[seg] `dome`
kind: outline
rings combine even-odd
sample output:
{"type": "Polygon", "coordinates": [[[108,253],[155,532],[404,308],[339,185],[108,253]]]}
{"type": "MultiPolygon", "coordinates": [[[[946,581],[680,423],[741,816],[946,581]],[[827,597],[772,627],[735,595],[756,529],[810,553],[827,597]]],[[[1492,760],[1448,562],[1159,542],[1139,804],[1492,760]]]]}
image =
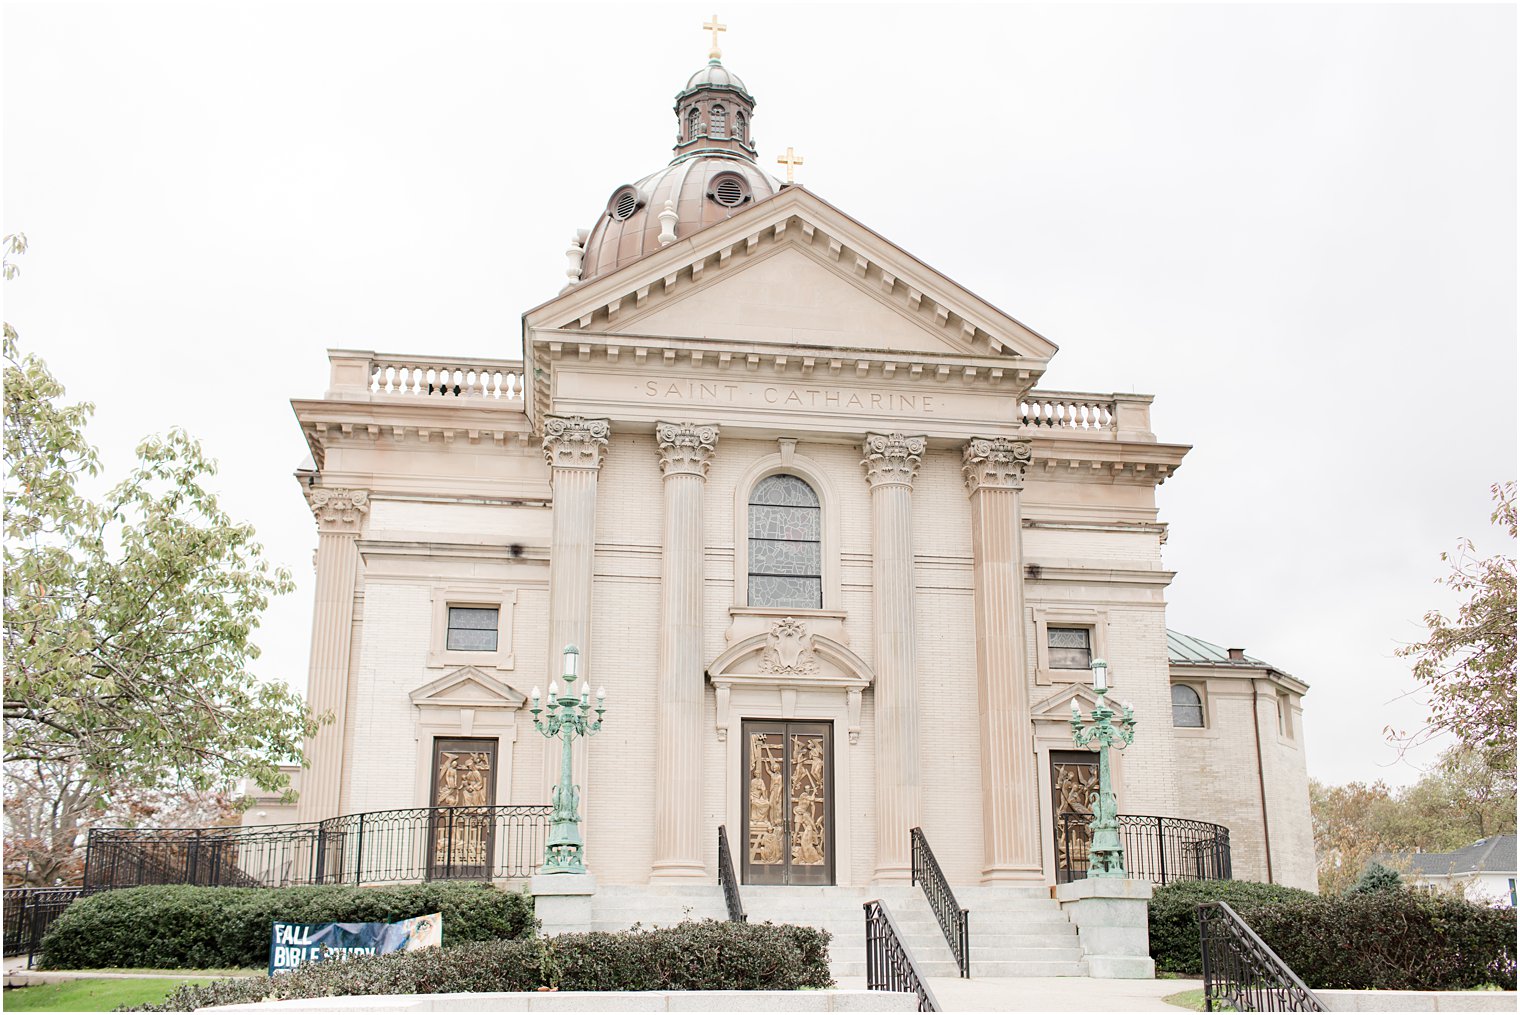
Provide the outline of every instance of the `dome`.
{"type": "Polygon", "coordinates": [[[669,201],[675,214],[674,233],[681,240],[779,193],[784,184],[747,159],[722,153],[683,158],[635,183],[617,188],[585,242],[581,281],[609,273],[660,249],[664,224],[659,217],[669,201]]]}
{"type": "Polygon", "coordinates": [[[695,89],[706,88],[731,88],[748,95],[748,90],[741,79],[723,66],[718,59],[711,59],[709,63],[692,75],[682,91],[682,95],[695,89]]]}

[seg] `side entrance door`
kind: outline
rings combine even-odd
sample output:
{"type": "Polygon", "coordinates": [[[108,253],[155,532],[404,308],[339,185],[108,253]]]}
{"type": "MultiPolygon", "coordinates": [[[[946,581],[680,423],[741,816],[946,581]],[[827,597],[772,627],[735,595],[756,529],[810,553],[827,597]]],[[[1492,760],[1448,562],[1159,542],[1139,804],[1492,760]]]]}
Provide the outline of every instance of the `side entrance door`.
{"type": "Polygon", "coordinates": [[[428,879],[484,879],[490,877],[494,847],[494,814],[497,750],[496,739],[436,738],[434,742],[428,865],[428,879]]]}
{"type": "Polygon", "coordinates": [[[743,723],[743,765],[746,800],[744,804],[742,882],[748,884],[787,885],[834,885],[832,725],[826,722],[748,720],[743,723]]]}
{"type": "Polygon", "coordinates": [[[1084,878],[1087,872],[1090,841],[1089,823],[1092,813],[1090,798],[1098,789],[1098,756],[1094,751],[1051,751],[1050,768],[1054,823],[1054,852],[1057,883],[1062,883],[1084,878]]]}

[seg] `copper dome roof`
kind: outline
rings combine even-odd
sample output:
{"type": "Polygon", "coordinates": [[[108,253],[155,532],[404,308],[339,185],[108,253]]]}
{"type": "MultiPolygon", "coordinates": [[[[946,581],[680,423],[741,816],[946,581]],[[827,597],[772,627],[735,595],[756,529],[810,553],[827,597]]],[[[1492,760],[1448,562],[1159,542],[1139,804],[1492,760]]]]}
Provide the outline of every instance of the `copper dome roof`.
{"type": "Polygon", "coordinates": [[[676,97],[677,136],[671,164],[641,179],[615,189],[586,239],[578,278],[572,277],[572,285],[615,271],[678,239],[683,239],[779,193],[784,184],[758,167],[752,125],[755,102],[740,79],[714,57],[694,75],[676,97]],[[673,225],[673,237],[665,226],[673,225]]]}

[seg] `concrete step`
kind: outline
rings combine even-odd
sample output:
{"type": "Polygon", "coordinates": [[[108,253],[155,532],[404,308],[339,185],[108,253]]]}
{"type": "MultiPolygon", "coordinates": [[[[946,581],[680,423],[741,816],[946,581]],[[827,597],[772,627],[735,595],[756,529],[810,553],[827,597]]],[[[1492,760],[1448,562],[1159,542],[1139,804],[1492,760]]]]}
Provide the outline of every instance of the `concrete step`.
{"type": "Polygon", "coordinates": [[[1065,962],[973,961],[970,968],[972,978],[1001,977],[1011,978],[1024,977],[1079,977],[1087,975],[1086,965],[1083,961],[1065,962]]]}

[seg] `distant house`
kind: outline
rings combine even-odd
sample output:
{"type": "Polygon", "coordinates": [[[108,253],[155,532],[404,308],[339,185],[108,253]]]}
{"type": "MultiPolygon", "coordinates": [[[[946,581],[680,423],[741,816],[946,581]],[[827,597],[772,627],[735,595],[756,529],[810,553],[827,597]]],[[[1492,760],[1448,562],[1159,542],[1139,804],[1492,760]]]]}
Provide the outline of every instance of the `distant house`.
{"type": "Polygon", "coordinates": [[[1405,858],[1408,868],[1404,876],[1412,885],[1444,890],[1460,886],[1469,900],[1497,906],[1516,906],[1516,834],[1489,836],[1459,850],[1445,853],[1416,853],[1405,858]]]}

